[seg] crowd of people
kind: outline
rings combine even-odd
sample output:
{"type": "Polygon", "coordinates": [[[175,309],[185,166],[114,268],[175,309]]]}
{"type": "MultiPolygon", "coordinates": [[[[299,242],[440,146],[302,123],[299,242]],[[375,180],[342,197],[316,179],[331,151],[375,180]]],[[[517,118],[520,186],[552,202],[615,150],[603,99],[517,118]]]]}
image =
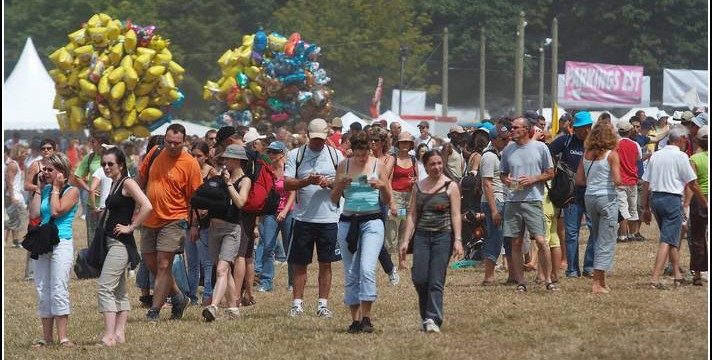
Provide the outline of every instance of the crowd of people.
{"type": "Polygon", "coordinates": [[[293,129],[271,129],[267,123],[255,128],[226,126],[206,133],[203,138],[189,137],[182,125],[171,124],[164,135],[151,138],[143,156],[138,155],[141,143],[112,144],[99,134],[91,137],[85,153],[75,140],[60,152],[56,142],[46,138],[31,148],[17,136],[5,143],[5,238],[17,247],[24,226],[35,227],[52,221],[58,229],[60,242],[50,252],[26,261],[26,279],[35,281],[43,336],[32,345],[40,348],[52,342],[55,323],[60,346],[75,346],[66,334],[70,307],[68,287],[74,244],[72,223],[79,206],[87,224],[87,239],[76,239],[89,246],[98,230],[104,232],[108,251],[98,282],[98,307],[106,327],[98,346],[114,346],[124,341],[130,303],[127,294],[127,269],[136,269],[147,321],[159,321],[166,301],[170,301],[170,319],[178,320],[189,305],[203,304],[202,315],[208,323],[220,317],[239,319],[241,307],[257,304],[256,294],[274,291],[275,263],[288,263],[287,285],[293,296],[287,316],[304,317],[307,274],[316,249],[318,292],[314,315],[325,318],[333,317],[330,301],[333,264],[341,262],[344,273],[343,301],[352,313],[348,333],[372,332],[379,263],[392,286],[398,285],[412,252],[411,278],[417,293],[421,332],[438,333],[444,321],[443,298],[449,258],[461,259],[478,223],[484,225],[484,275],[481,286],[499,285],[495,270],[498,265],[508,268],[506,283],[519,292],[529,291],[524,271],[536,270],[535,282],[552,293],[561,290],[559,276],[592,278],[592,293],[603,294],[612,291],[605,278],[612,268],[618,243],[645,240],[639,229],[654,216],[661,235],[649,286],[656,289],[669,288],[660,278],[668,261],[675,287],[689,282],[680,269],[680,239],[689,239],[691,283],[700,286],[707,270],[708,140],[707,112],[659,113],[656,120],[641,113],[613,124],[605,112],[595,122],[588,111],[562,115],[558,133],[547,134],[545,118],[531,111],[516,117],[484,121],[472,130],[453,125],[442,144],[431,135],[429,122],[420,122],[416,136],[403,131],[398,123],[375,122],[362,128],[358,123],[345,132],[340,119],[314,119],[293,129]],[[256,184],[255,161],[269,164],[279,201],[274,213],[262,215],[244,209],[256,184]],[[220,213],[191,208],[191,199],[202,184],[213,181],[223,186],[229,207],[220,213]],[[577,189],[563,206],[550,198],[553,179],[568,167],[577,189]],[[182,287],[174,274],[174,257],[185,252],[188,286],[182,287]],[[589,231],[582,267],[578,256],[581,222],[585,221],[589,231]],[[197,298],[203,283],[202,299],[197,298]]]}

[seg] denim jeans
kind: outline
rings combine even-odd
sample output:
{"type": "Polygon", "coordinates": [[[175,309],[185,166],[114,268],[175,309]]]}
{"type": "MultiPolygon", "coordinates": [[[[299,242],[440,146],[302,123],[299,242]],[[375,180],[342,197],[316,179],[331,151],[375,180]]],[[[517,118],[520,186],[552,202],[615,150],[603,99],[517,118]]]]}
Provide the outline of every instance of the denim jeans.
{"type": "MultiPolygon", "coordinates": [[[[579,264],[579,232],[581,224],[581,219],[585,212],[584,202],[576,201],[571,203],[568,207],[563,209],[564,215],[564,220],[567,256],[568,264],[566,272],[566,276],[581,276],[579,264]]],[[[584,256],[583,272],[593,272],[594,248],[596,239],[593,233],[589,237],[584,256]]],[[[586,214],[586,226],[591,229],[591,219],[586,214]]]]}
{"type": "Polygon", "coordinates": [[[361,301],[373,301],[377,298],[376,285],[376,266],[378,262],[378,256],[383,247],[384,239],[384,222],[380,219],[363,222],[359,224],[359,232],[358,247],[355,253],[351,253],[348,249],[348,244],[346,239],[351,223],[343,221],[338,222],[338,239],[340,248],[345,250],[341,252],[344,269],[344,303],[348,306],[355,305],[359,305],[361,301]]]}
{"type": "Polygon", "coordinates": [[[421,320],[432,319],[439,327],[443,321],[443,299],[445,279],[450,255],[452,251],[452,232],[432,232],[416,230],[413,240],[413,265],[411,271],[412,277],[418,296],[421,320]]]}
{"type": "MultiPolygon", "coordinates": [[[[254,262],[255,268],[255,272],[258,274],[262,272],[262,260],[264,249],[264,241],[259,241],[255,250],[255,258],[254,262]]],[[[275,242],[274,253],[274,260],[281,262],[286,262],[286,249],[284,245],[285,241],[275,242]]],[[[260,233],[260,240],[264,235],[264,221],[257,224],[259,235],[260,233]]],[[[291,212],[290,217],[291,219],[291,212]]]]}
{"type": "Polygon", "coordinates": [[[150,272],[142,257],[136,273],[136,287],[143,289],[153,289],[154,283],[154,276],[150,272]]]}
{"type": "Polygon", "coordinates": [[[266,290],[272,290],[273,286],[274,270],[275,250],[277,246],[277,236],[281,232],[282,239],[287,239],[291,236],[292,214],[290,211],[283,221],[277,222],[276,215],[271,215],[263,216],[260,231],[260,240],[258,247],[256,258],[256,263],[261,263],[260,280],[260,287],[266,290]]]}
{"type": "Polygon", "coordinates": [[[184,251],[187,269],[188,291],[185,295],[188,296],[193,303],[197,302],[197,293],[200,277],[200,265],[198,249],[198,241],[194,241],[190,240],[190,228],[186,232],[184,243],[184,251]]]}
{"type": "Polygon", "coordinates": [[[200,229],[199,235],[200,234],[199,240],[196,242],[197,246],[199,262],[202,269],[204,290],[203,291],[203,299],[206,299],[212,296],[212,278],[213,266],[208,249],[208,228],[200,229]]]}
{"type": "MultiPolygon", "coordinates": [[[[481,208],[485,215],[485,219],[487,236],[485,240],[483,252],[485,258],[490,259],[491,261],[496,263],[502,249],[503,243],[506,257],[511,255],[511,238],[507,238],[507,242],[503,236],[503,231],[502,224],[495,226],[493,222],[492,215],[488,203],[482,201],[481,208]]],[[[504,202],[498,201],[496,199],[496,207],[499,214],[503,217],[504,209],[504,202]]]]}

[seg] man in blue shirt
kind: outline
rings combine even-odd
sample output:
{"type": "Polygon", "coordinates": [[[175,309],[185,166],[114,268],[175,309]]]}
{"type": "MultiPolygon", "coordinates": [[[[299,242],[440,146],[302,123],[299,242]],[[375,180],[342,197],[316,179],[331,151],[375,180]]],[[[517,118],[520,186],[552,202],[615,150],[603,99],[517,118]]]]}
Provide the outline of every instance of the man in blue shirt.
{"type": "MultiPolygon", "coordinates": [[[[584,153],[584,141],[590,133],[592,126],[592,117],[588,111],[579,111],[574,115],[573,134],[557,137],[549,146],[552,157],[564,162],[572,169],[577,169],[584,153]]],[[[568,262],[566,272],[566,277],[577,277],[581,275],[578,255],[579,243],[578,239],[582,216],[585,212],[584,197],[585,187],[577,187],[574,201],[563,209],[564,219],[566,251],[568,262]]],[[[590,235],[588,241],[584,257],[583,276],[590,277],[593,273],[593,264],[594,246],[596,238],[590,235]]],[[[590,230],[590,220],[587,215],[586,223],[590,230]]]]}

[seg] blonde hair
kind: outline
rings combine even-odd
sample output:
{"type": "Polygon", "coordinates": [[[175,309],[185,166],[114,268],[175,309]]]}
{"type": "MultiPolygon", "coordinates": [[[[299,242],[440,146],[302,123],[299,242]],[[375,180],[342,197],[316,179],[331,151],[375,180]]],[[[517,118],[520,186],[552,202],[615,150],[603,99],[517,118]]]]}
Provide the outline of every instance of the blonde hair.
{"type": "Polygon", "coordinates": [[[51,166],[57,171],[62,173],[65,177],[65,181],[68,181],[70,179],[71,169],[71,165],[69,160],[67,156],[63,153],[55,153],[51,155],[46,159],[46,164],[51,166]]]}
{"type": "Polygon", "coordinates": [[[24,144],[20,143],[18,143],[13,146],[10,152],[10,157],[15,160],[19,158],[21,154],[22,154],[28,150],[28,146],[24,144]]]}

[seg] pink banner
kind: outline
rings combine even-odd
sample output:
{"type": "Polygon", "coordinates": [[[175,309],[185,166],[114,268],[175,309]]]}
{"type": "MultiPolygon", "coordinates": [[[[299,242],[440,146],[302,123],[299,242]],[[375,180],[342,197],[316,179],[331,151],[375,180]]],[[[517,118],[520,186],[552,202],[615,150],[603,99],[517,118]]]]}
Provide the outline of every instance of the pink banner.
{"type": "Polygon", "coordinates": [[[571,101],[585,101],[599,103],[637,104],[641,103],[643,84],[643,66],[627,66],[566,61],[564,99],[571,101]]]}

